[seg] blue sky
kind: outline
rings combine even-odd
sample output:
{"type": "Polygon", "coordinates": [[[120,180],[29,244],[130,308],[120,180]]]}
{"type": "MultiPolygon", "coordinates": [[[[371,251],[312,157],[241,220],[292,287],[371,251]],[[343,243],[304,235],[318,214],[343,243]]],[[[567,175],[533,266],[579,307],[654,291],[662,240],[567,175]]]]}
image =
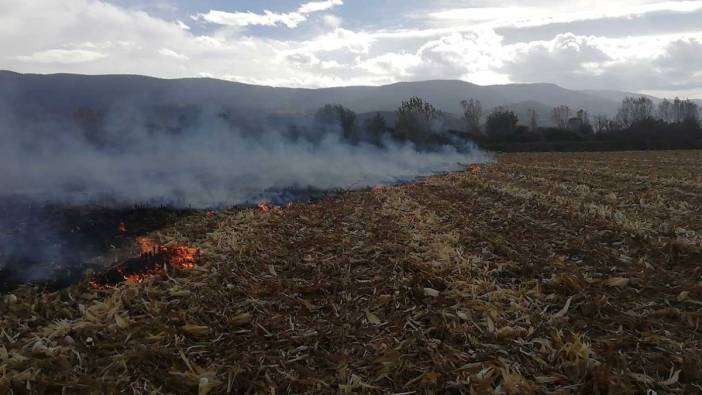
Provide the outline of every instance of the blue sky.
{"type": "Polygon", "coordinates": [[[167,78],[208,77],[275,86],[317,87],[348,85],[373,85],[425,79],[459,79],[485,85],[518,82],[550,82],[571,88],[614,89],[702,98],[702,0],[674,1],[640,0],[575,0],[566,2],[551,0],[518,1],[514,0],[419,1],[415,0],[287,0],[265,1],[239,0],[157,0],[0,0],[0,69],[40,73],[67,72],[93,74],[116,73],[143,74],[167,78]]]}

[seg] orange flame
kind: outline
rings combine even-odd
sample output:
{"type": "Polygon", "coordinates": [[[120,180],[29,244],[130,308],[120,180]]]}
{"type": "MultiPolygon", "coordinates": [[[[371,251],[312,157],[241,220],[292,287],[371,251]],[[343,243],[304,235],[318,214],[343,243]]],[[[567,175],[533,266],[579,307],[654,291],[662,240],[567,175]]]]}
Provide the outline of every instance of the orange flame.
{"type": "Polygon", "coordinates": [[[118,231],[121,233],[125,233],[127,231],[126,226],[124,222],[120,222],[118,226],[118,231]]]}
{"type": "Polygon", "coordinates": [[[477,164],[471,164],[468,169],[471,173],[476,174],[481,172],[481,166],[477,164]]]}
{"type": "Polygon", "coordinates": [[[170,247],[168,248],[171,253],[169,264],[174,267],[185,270],[191,270],[195,268],[196,257],[199,255],[199,249],[185,246],[176,246],[174,247],[170,247]]]}
{"type": "Polygon", "coordinates": [[[257,205],[258,208],[263,212],[268,212],[276,209],[276,208],[272,203],[263,201],[265,202],[259,202],[257,205]]]}
{"type": "Polygon", "coordinates": [[[191,270],[195,268],[196,260],[200,253],[200,249],[181,245],[170,246],[160,245],[145,237],[141,237],[136,240],[144,266],[141,271],[137,265],[136,271],[133,266],[128,269],[126,263],[119,266],[111,270],[111,274],[106,277],[99,277],[91,279],[88,283],[90,287],[97,289],[110,288],[114,288],[120,281],[114,278],[122,278],[125,283],[132,284],[137,284],[159,275],[163,272],[164,268],[168,266],[182,270],[191,270]]]}
{"type": "Polygon", "coordinates": [[[137,244],[141,252],[141,256],[155,256],[157,255],[165,257],[165,263],[176,268],[189,270],[194,269],[196,258],[199,254],[199,249],[185,246],[184,245],[168,246],[159,245],[147,238],[142,237],[137,239],[137,244]]]}
{"type": "Polygon", "coordinates": [[[151,253],[156,252],[158,246],[156,243],[149,239],[144,237],[141,237],[136,240],[137,245],[139,248],[142,255],[151,253]]]}

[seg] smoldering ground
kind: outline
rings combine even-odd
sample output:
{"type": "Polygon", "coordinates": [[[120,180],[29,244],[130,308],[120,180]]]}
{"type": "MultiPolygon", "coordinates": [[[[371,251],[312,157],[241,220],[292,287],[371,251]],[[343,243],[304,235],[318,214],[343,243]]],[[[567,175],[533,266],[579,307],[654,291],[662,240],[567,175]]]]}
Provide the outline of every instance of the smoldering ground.
{"type": "MultiPolygon", "coordinates": [[[[96,205],[118,209],[135,205],[216,208],[267,200],[281,203],[299,196],[295,191],[317,191],[357,189],[384,183],[392,183],[430,174],[459,168],[460,164],[489,161],[492,157],[466,141],[419,150],[413,144],[382,136],[374,142],[347,141],[339,127],[319,124],[311,117],[273,117],[244,115],[218,109],[142,109],[131,105],[100,112],[80,112],[65,116],[38,114],[32,116],[0,113],[0,201],[13,201],[0,223],[0,272],[11,270],[20,281],[41,281],[55,275],[56,268],[65,266],[67,260],[78,260],[76,249],[86,249],[91,244],[81,237],[67,238],[67,227],[46,216],[45,206],[76,207],[84,205],[96,205]]],[[[98,248],[110,244],[100,240],[98,248]]]]}

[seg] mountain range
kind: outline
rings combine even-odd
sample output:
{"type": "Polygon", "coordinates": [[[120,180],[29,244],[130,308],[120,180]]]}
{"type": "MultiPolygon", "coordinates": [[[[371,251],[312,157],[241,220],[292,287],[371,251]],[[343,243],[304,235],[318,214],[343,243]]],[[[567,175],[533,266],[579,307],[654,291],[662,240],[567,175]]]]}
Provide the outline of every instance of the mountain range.
{"type": "Polygon", "coordinates": [[[210,106],[248,112],[298,115],[312,113],[324,104],[333,103],[344,105],[358,113],[394,111],[403,99],[418,95],[443,111],[455,114],[461,114],[460,100],[471,98],[480,100],[486,111],[499,105],[513,110],[523,118],[528,109],[535,109],[542,120],[549,122],[551,108],[558,105],[567,105],[574,110],[583,109],[592,114],[614,115],[623,97],[636,94],[626,92],[594,90],[572,90],[546,83],[493,85],[483,86],[457,80],[438,80],[396,83],[382,86],[356,86],[314,89],[261,86],[207,78],[162,79],[135,75],[22,74],[9,71],[0,71],[0,104],[14,114],[54,114],[69,113],[79,108],[88,108],[100,111],[107,111],[128,104],[132,105],[168,108],[173,107],[210,106]]]}

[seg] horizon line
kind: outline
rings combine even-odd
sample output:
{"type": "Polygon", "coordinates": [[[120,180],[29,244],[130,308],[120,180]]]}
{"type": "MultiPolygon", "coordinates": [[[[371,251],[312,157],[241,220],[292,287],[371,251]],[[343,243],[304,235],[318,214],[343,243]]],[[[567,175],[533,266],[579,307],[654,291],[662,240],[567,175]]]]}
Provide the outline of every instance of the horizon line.
{"type": "MultiPolygon", "coordinates": [[[[383,87],[402,84],[437,82],[458,82],[479,87],[493,87],[527,85],[549,85],[573,92],[586,93],[589,91],[604,92],[613,92],[638,95],[661,99],[667,98],[639,92],[634,92],[625,90],[611,89],[600,89],[592,88],[578,89],[565,87],[553,82],[514,82],[502,84],[490,84],[484,85],[460,79],[440,78],[434,79],[412,80],[406,80],[374,85],[360,84],[362,85],[340,85],[324,87],[308,87],[260,84],[253,83],[206,76],[178,77],[163,77],[144,74],[124,73],[100,73],[92,74],[61,72],[42,73],[34,72],[21,72],[8,69],[0,69],[0,73],[6,72],[21,75],[46,76],[58,76],[105,77],[113,76],[132,77],[140,77],[167,81],[190,80],[208,80],[259,87],[286,89],[313,90],[338,89],[343,88],[366,87],[370,88],[383,87]]],[[[685,99],[696,100],[702,100],[702,97],[688,97],[685,99]]]]}

